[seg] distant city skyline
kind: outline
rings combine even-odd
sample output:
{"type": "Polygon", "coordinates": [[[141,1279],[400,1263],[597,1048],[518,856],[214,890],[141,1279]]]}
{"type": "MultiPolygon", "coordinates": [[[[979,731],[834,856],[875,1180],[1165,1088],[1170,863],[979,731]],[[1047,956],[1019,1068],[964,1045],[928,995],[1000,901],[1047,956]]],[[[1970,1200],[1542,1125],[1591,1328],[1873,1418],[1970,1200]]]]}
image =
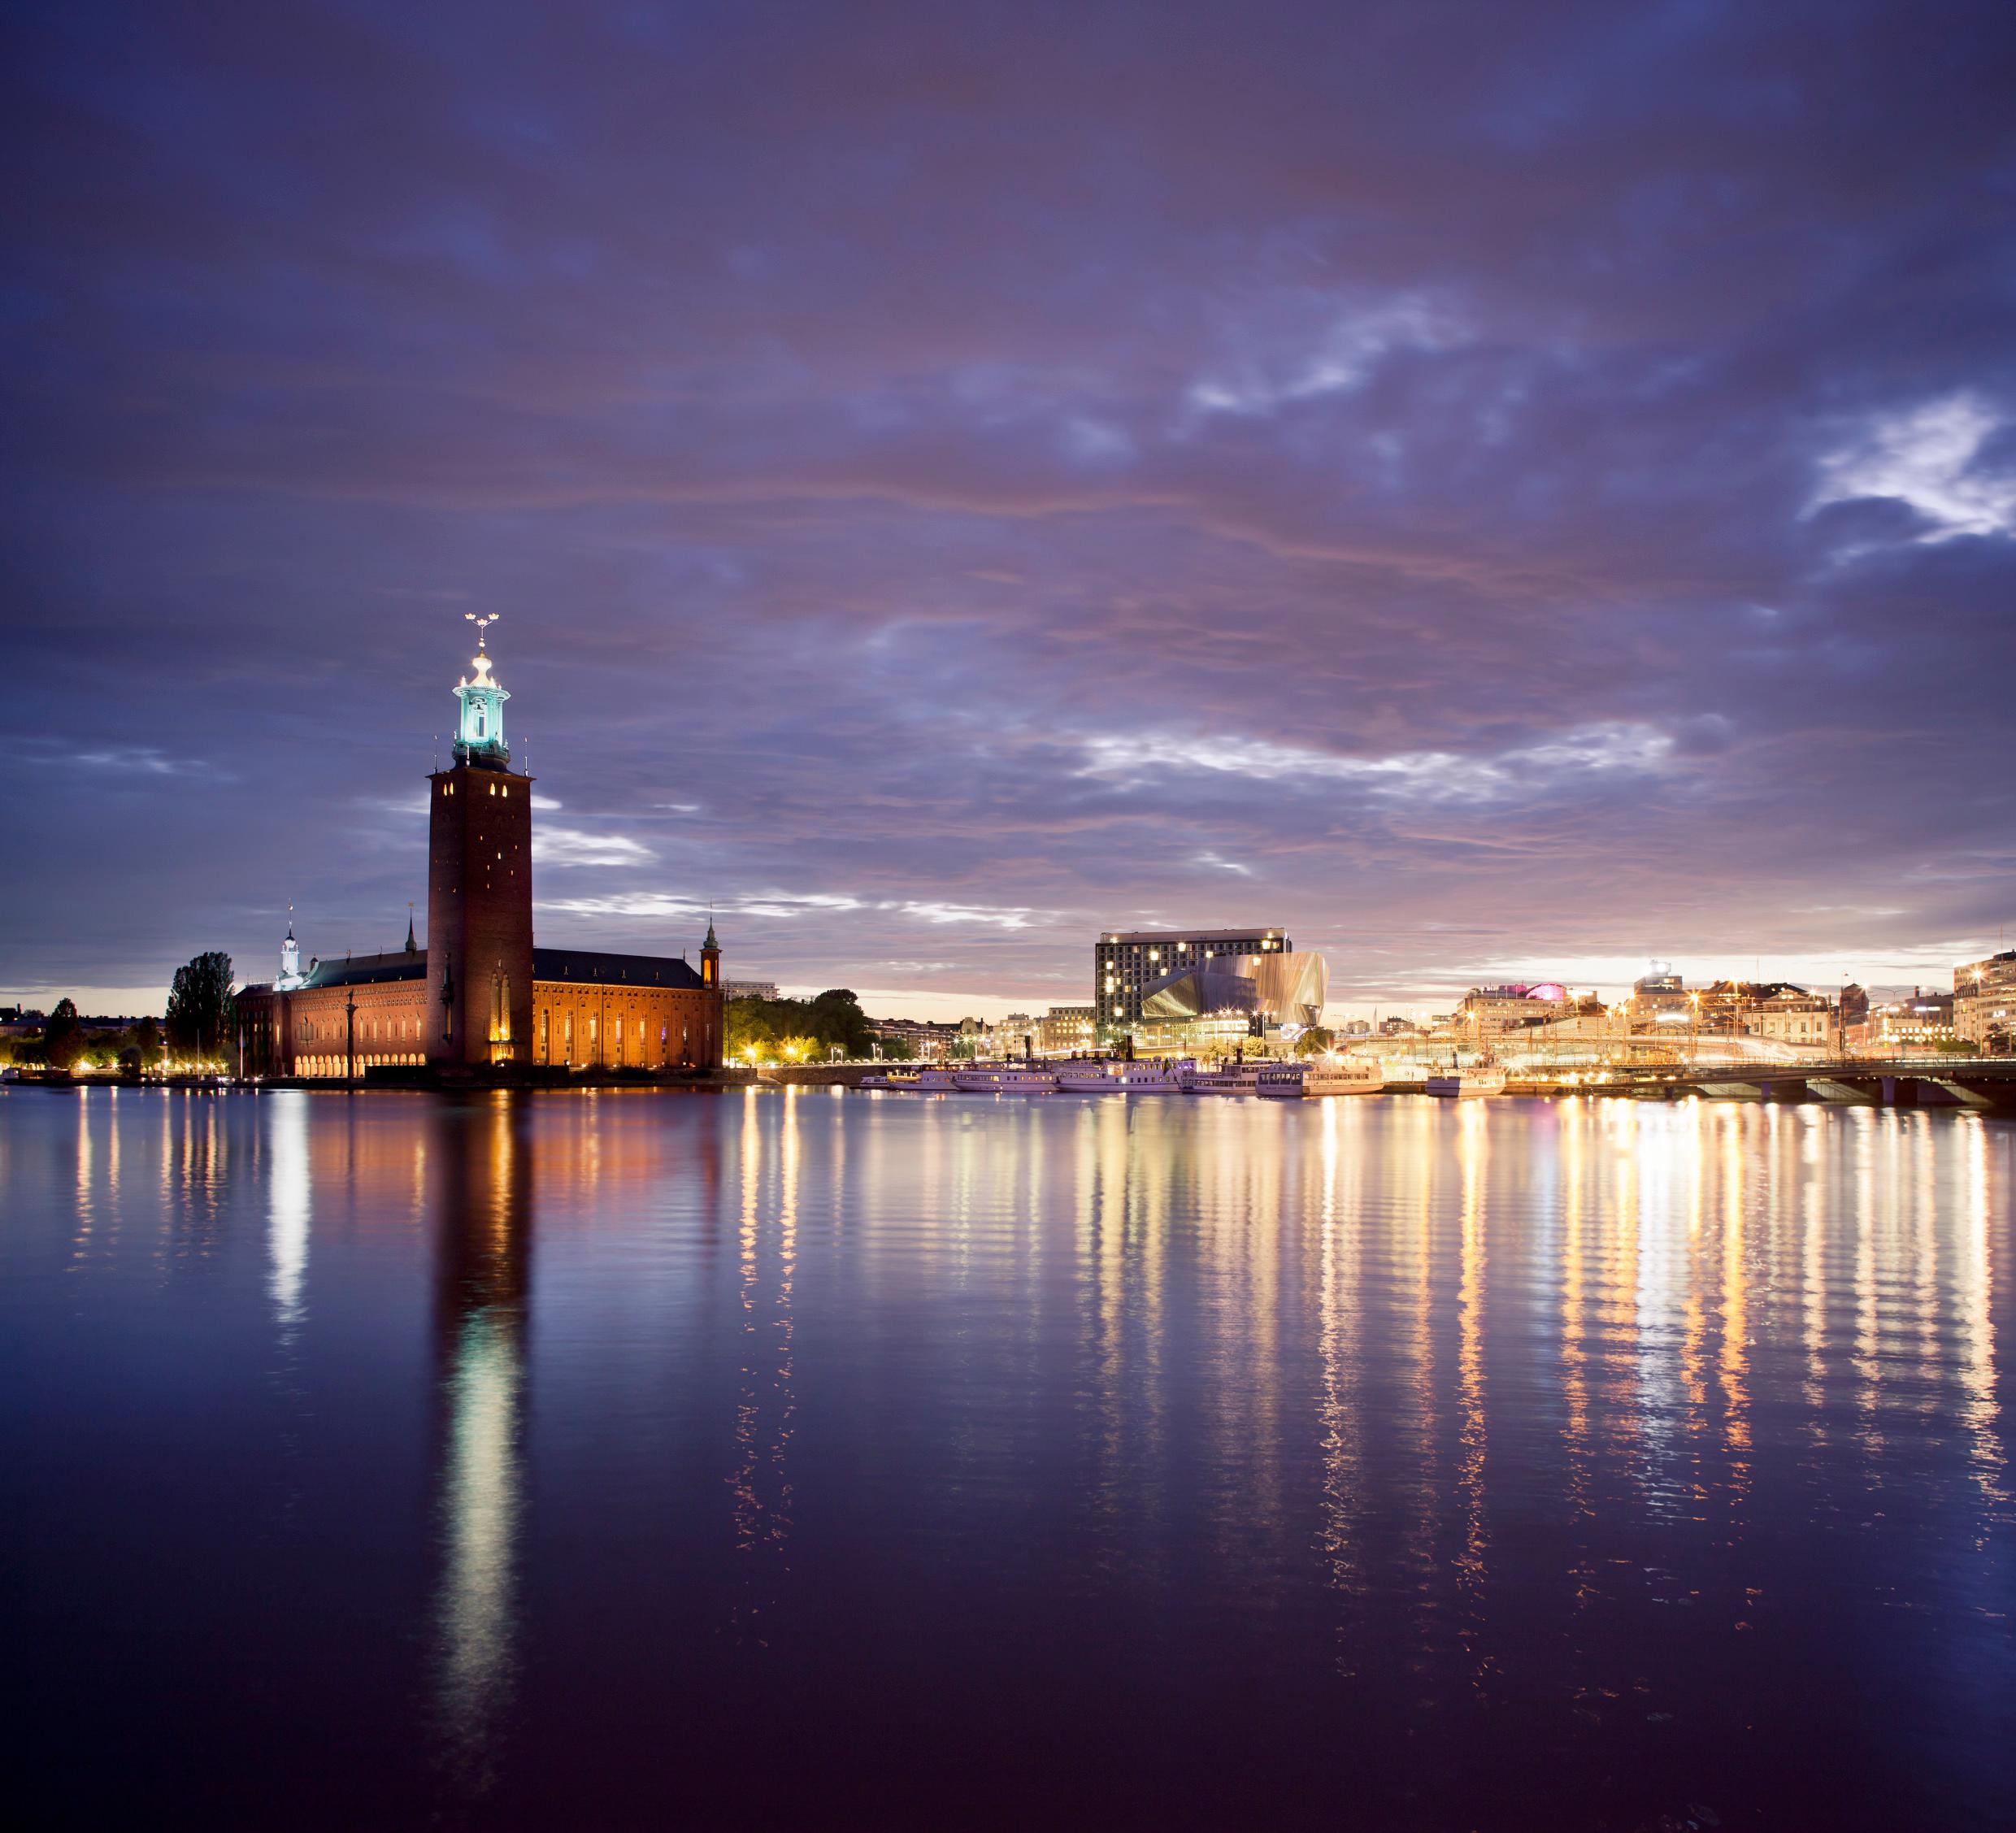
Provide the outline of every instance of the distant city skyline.
{"type": "Polygon", "coordinates": [[[1616,989],[1653,958],[1816,984],[1934,982],[2016,924],[2015,129],[2007,9],[1452,7],[1426,31],[1388,16],[1371,41],[1330,7],[1086,8],[1045,30],[976,31],[957,8],[810,11],[777,32],[758,8],[695,12],[661,38],[637,11],[482,10],[480,30],[277,3],[171,8],[80,3],[9,21],[5,478],[9,730],[0,997],[156,1010],[175,964],[211,949],[263,978],[293,904],[311,952],[396,946],[424,856],[424,786],[471,612],[494,613],[540,805],[538,926],[557,946],[676,952],[715,910],[735,972],[934,1015],[1074,999],[1090,932],[1271,918],[1327,958],[1336,1008],[1427,1005],[1472,982],[1545,974],[1616,989]]]}
{"type": "MultiPolygon", "coordinates": [[[[1827,972],[1801,974],[1778,959],[1705,955],[1697,958],[1660,957],[1622,966],[1610,958],[1588,958],[1571,965],[1617,969],[1610,978],[1564,970],[1560,958],[1498,959],[1467,976],[1445,977],[1392,993],[1339,996],[1334,985],[1325,1010],[1331,1019],[1448,1010],[1472,987],[1558,979],[1577,992],[1591,988],[1607,999],[1621,998],[1656,960],[1666,962],[1693,987],[1729,977],[1793,982],[1817,993],[1837,994],[1844,984],[1857,984],[1875,997],[1898,997],[1915,987],[1951,992],[1954,969],[1965,961],[2000,950],[2009,943],[1992,939],[1949,956],[1944,949],[1922,949],[1893,956],[1891,966],[1915,970],[1890,973],[1841,971],[1842,957],[1812,958],[1827,972]]],[[[874,988],[840,974],[806,980],[773,982],[784,998],[807,998],[834,986],[849,986],[872,1016],[954,1022],[967,1015],[992,1023],[1017,1013],[1084,1003],[1083,995],[1067,985],[1015,994],[874,988]]],[[[0,1004],[45,1008],[56,998],[71,997],[84,1014],[159,1013],[166,988],[112,988],[63,986],[28,990],[0,989],[0,1004]]],[[[254,958],[234,962],[241,983],[269,977],[272,966],[254,958]]]]}

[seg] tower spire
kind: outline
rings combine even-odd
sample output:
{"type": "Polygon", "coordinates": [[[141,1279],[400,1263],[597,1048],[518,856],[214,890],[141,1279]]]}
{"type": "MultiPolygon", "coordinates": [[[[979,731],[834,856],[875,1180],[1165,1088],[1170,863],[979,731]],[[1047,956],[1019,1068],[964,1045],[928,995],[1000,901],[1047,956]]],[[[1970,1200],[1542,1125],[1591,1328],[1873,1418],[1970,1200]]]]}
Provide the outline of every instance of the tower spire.
{"type": "Polygon", "coordinates": [[[710,988],[718,988],[719,983],[719,962],[720,949],[715,929],[710,904],[707,932],[701,949],[702,986],[710,988]]]}
{"type": "Polygon", "coordinates": [[[511,696],[492,675],[493,660],[487,653],[487,628],[500,615],[493,612],[481,615],[465,613],[465,619],[478,626],[479,649],[470,664],[474,675],[463,677],[454,691],[460,705],[454,753],[456,763],[507,771],[510,767],[509,749],[505,740],[503,703],[511,696]]]}
{"type": "Polygon", "coordinates": [[[293,906],[289,906],[289,920],[287,932],[280,946],[280,967],[278,984],[284,990],[300,984],[301,978],[298,945],[295,936],[293,906]]]}
{"type": "Polygon", "coordinates": [[[409,901],[409,927],[405,947],[406,953],[411,954],[418,953],[415,933],[412,901],[409,901]]]}

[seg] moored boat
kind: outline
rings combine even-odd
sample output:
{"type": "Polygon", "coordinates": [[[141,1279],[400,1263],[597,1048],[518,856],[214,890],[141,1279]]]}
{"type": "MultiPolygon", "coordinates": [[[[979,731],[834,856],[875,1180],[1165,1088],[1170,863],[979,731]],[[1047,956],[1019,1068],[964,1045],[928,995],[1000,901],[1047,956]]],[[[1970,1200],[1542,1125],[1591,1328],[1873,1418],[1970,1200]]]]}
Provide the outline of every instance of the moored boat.
{"type": "Polygon", "coordinates": [[[1158,1061],[1081,1059],[1057,1063],[1054,1071],[1058,1089],[1062,1092],[1161,1094],[1185,1092],[1184,1076],[1188,1064],[1158,1061]]]}
{"type": "Polygon", "coordinates": [[[1034,1094],[1054,1092],[1058,1086],[1056,1074],[1049,1068],[1027,1063],[1006,1066],[969,1067],[954,1071],[953,1082],[960,1092],[1034,1094]]]}
{"type": "Polygon", "coordinates": [[[1303,1092],[1304,1071],[1302,1065],[1267,1062],[1235,1062],[1187,1071],[1183,1079],[1186,1092],[1200,1094],[1299,1097],[1303,1092]]]}
{"type": "Polygon", "coordinates": [[[1344,1055],[1317,1058],[1308,1066],[1302,1084],[1302,1094],[1310,1097],[1379,1092],[1384,1084],[1384,1070],[1377,1062],[1369,1058],[1344,1055]]]}
{"type": "Polygon", "coordinates": [[[1505,1067],[1488,1055],[1460,1068],[1452,1065],[1449,1070],[1430,1075],[1426,1079],[1425,1090],[1430,1096],[1463,1097],[1502,1095],[1506,1087],[1507,1075],[1505,1067]]]}

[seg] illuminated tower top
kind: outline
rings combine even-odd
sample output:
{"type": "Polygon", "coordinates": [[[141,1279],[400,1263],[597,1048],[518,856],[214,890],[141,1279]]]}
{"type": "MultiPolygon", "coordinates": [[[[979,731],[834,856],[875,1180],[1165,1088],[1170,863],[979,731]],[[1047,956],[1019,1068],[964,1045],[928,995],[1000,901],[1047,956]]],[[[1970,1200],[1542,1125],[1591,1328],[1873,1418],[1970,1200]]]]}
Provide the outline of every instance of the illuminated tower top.
{"type": "Polygon", "coordinates": [[[465,613],[466,619],[478,626],[479,653],[471,660],[475,678],[463,677],[454,691],[460,704],[454,756],[458,763],[497,770],[509,770],[509,751],[504,738],[503,702],[511,697],[491,676],[492,661],[487,654],[486,628],[500,614],[492,613],[482,616],[465,613]]]}
{"type": "Polygon", "coordinates": [[[281,944],[280,977],[277,984],[282,990],[296,987],[302,984],[298,944],[294,932],[293,908],[290,905],[288,932],[281,944]]]}

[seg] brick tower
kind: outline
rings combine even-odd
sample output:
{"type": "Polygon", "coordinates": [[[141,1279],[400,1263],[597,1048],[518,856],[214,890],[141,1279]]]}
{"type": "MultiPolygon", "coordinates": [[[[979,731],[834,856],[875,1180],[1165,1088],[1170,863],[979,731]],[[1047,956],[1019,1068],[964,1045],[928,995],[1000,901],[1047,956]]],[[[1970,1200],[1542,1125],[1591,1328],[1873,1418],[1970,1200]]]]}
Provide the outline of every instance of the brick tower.
{"type": "Polygon", "coordinates": [[[470,615],[479,629],[479,652],[455,692],[459,705],[453,767],[432,775],[425,1043],[429,1062],[439,1066],[529,1062],[532,1056],[532,947],[530,777],[512,772],[504,736],[503,702],[510,695],[492,678],[485,628],[495,618],[470,615]]]}

